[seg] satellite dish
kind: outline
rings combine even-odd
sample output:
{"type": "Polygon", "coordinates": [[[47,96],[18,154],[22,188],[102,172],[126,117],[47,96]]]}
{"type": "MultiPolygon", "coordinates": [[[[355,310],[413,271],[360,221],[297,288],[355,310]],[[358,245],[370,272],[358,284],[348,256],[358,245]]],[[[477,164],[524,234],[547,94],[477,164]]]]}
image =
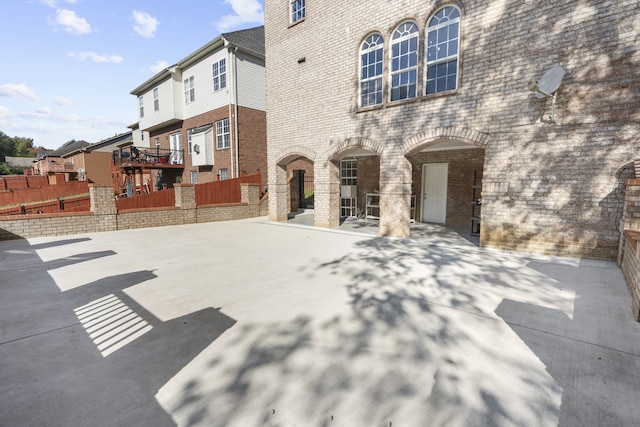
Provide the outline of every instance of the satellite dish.
{"type": "Polygon", "coordinates": [[[527,86],[529,90],[534,92],[535,96],[538,98],[552,97],[552,107],[551,122],[555,123],[556,92],[561,84],[565,74],[565,71],[562,67],[558,66],[548,70],[538,82],[534,79],[528,82],[527,86]]]}
{"type": "Polygon", "coordinates": [[[528,84],[528,89],[535,92],[535,96],[539,98],[552,97],[561,84],[565,74],[565,71],[562,67],[558,66],[548,70],[539,81],[531,80],[528,84]]]}

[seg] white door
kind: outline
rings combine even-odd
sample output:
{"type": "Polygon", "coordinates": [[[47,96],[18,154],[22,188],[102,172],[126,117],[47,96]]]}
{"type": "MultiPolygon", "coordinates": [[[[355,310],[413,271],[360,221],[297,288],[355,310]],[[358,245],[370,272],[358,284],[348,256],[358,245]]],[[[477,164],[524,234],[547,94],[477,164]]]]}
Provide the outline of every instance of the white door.
{"type": "Polygon", "coordinates": [[[183,162],[182,154],[181,133],[176,133],[171,135],[170,136],[171,164],[182,164],[183,162]]]}
{"type": "Polygon", "coordinates": [[[423,179],[422,186],[422,222],[446,223],[447,180],[448,176],[448,163],[434,163],[432,164],[424,164],[422,172],[423,179]]]}

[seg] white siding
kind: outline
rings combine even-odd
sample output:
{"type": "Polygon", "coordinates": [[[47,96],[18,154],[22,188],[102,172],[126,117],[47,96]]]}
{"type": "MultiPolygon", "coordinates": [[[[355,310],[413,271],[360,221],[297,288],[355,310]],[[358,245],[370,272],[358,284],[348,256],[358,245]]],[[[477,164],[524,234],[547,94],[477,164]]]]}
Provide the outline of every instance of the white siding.
{"type": "Polygon", "coordinates": [[[195,101],[188,104],[185,103],[184,90],[183,82],[181,85],[181,98],[176,101],[184,106],[184,118],[190,118],[224,106],[229,104],[229,86],[231,82],[229,71],[229,67],[227,53],[226,49],[222,49],[183,70],[181,75],[183,80],[193,75],[195,82],[195,101]],[[218,91],[214,92],[213,85],[213,63],[218,61],[223,58],[227,58],[227,87],[218,91]]]}
{"type": "Polygon", "coordinates": [[[259,60],[242,54],[238,54],[236,63],[237,69],[237,75],[238,105],[258,110],[265,111],[266,107],[266,90],[264,61],[259,60]]]}
{"type": "Polygon", "coordinates": [[[167,79],[158,85],[150,89],[143,94],[144,110],[144,117],[140,118],[140,128],[145,129],[176,118],[180,118],[180,111],[176,111],[174,99],[173,80],[167,79]],[[158,87],[159,97],[159,111],[154,111],[154,104],[153,89],[158,87]]]}

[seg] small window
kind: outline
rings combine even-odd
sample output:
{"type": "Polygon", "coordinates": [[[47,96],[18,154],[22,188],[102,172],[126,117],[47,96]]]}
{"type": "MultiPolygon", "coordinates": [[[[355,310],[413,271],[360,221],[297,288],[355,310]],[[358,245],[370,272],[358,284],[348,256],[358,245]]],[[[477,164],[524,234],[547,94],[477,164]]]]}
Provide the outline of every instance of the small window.
{"type": "Polygon", "coordinates": [[[342,160],[340,164],[341,176],[341,185],[346,186],[357,185],[357,160],[342,160]]]}
{"type": "Polygon", "coordinates": [[[193,184],[197,184],[198,182],[198,172],[196,171],[191,171],[190,173],[191,183],[193,184]]]}
{"type": "Polygon", "coordinates": [[[224,58],[219,61],[213,64],[213,77],[214,91],[217,91],[226,87],[226,59],[224,58]]]}
{"type": "Polygon", "coordinates": [[[223,181],[228,179],[228,171],[225,167],[224,169],[219,169],[219,180],[223,181]]]}
{"type": "Polygon", "coordinates": [[[144,107],[143,96],[139,96],[138,98],[139,108],[139,117],[142,118],[144,117],[144,107]]]}
{"type": "Polygon", "coordinates": [[[373,34],[366,39],[363,43],[360,50],[360,106],[365,107],[375,105],[382,104],[382,95],[383,91],[382,86],[383,62],[383,37],[379,34],[373,34]]]}
{"type": "Polygon", "coordinates": [[[413,22],[407,22],[400,25],[393,33],[391,44],[391,101],[402,100],[417,97],[418,66],[418,53],[419,35],[417,25],[413,22]]]}
{"type": "Polygon", "coordinates": [[[194,76],[190,76],[190,77],[184,80],[185,102],[188,104],[194,101],[195,101],[195,93],[194,76]]]}
{"type": "Polygon", "coordinates": [[[228,119],[224,119],[216,122],[216,145],[217,149],[224,149],[230,147],[229,121],[228,119]]]}
{"type": "Polygon", "coordinates": [[[188,154],[192,154],[192,136],[196,128],[192,128],[187,130],[187,140],[188,154]]]}
{"type": "Polygon", "coordinates": [[[428,22],[425,51],[426,73],[425,94],[431,94],[457,89],[459,55],[460,12],[456,7],[446,6],[435,13],[428,22]]]}
{"type": "Polygon", "coordinates": [[[154,88],[153,91],[153,97],[154,107],[154,111],[158,111],[159,109],[159,92],[158,88],[154,88]]]}
{"type": "Polygon", "coordinates": [[[293,24],[298,22],[302,20],[306,17],[306,9],[305,0],[290,0],[290,23],[293,24]]]}

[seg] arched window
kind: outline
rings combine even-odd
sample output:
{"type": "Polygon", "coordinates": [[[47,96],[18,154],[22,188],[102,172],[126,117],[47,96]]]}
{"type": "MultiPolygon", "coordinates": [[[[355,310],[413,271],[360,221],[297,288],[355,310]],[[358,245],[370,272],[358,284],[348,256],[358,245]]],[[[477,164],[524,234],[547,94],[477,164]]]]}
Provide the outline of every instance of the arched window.
{"type": "Polygon", "coordinates": [[[391,101],[401,100],[416,97],[417,93],[418,56],[419,32],[417,25],[413,22],[406,22],[397,27],[392,36],[391,47],[391,101]]]}
{"type": "Polygon", "coordinates": [[[382,87],[383,61],[383,37],[379,34],[372,34],[363,42],[360,51],[360,106],[363,107],[382,104],[382,95],[383,91],[382,87]]]}
{"type": "Polygon", "coordinates": [[[457,89],[459,56],[460,12],[458,8],[451,6],[446,6],[435,13],[428,21],[425,51],[425,65],[426,71],[425,94],[430,94],[457,89]]]}

